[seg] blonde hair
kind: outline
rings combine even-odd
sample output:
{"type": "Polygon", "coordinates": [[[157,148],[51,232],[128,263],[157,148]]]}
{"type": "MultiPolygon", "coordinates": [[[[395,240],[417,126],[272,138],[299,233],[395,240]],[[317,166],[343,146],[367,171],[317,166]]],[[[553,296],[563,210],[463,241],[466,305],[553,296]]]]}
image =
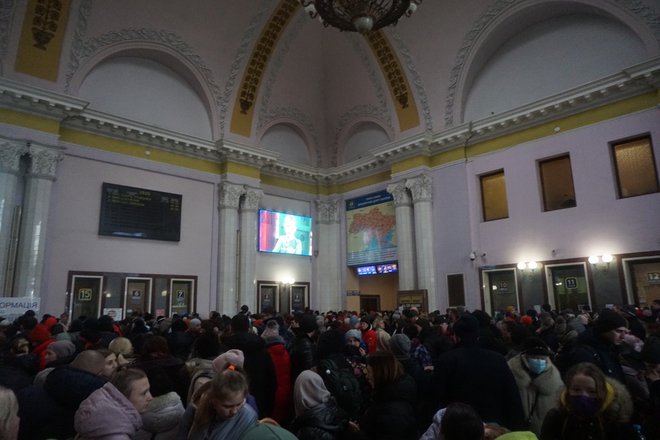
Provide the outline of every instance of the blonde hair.
{"type": "Polygon", "coordinates": [[[247,375],[241,367],[228,364],[223,371],[216,374],[210,381],[203,384],[198,390],[194,392],[191,403],[198,405],[190,432],[192,433],[203,427],[207,427],[215,418],[217,414],[213,404],[216,401],[223,400],[235,393],[243,393],[244,397],[247,397],[249,390],[249,383],[247,375]]]}
{"type": "Polygon", "coordinates": [[[10,389],[0,386],[0,437],[4,440],[15,440],[18,432],[18,404],[17,399],[13,391],[10,389]],[[12,420],[17,426],[11,426],[12,420]],[[13,433],[11,432],[10,428],[14,428],[13,433]],[[8,434],[12,435],[9,437],[4,437],[8,434]]]}
{"type": "Polygon", "coordinates": [[[118,355],[120,354],[125,355],[131,355],[133,352],[133,346],[131,342],[128,338],[122,337],[117,337],[110,342],[108,348],[116,354],[118,355]]]}

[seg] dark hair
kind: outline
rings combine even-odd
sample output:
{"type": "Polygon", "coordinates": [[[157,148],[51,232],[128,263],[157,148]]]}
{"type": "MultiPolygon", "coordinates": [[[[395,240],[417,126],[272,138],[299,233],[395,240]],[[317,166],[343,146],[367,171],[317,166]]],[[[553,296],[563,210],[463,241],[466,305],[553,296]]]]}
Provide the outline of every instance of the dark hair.
{"type": "Polygon", "coordinates": [[[141,355],[146,355],[155,353],[168,354],[170,353],[167,341],[164,337],[160,336],[152,335],[145,335],[141,351],[141,355]]]}
{"type": "Polygon", "coordinates": [[[98,320],[98,330],[101,331],[109,332],[113,332],[114,330],[113,326],[114,322],[113,318],[107,315],[102,315],[98,320]]]}
{"type": "Polygon", "coordinates": [[[482,420],[476,411],[469,405],[458,402],[448,405],[442,418],[440,432],[445,440],[482,440],[484,437],[484,428],[482,420]]]}
{"type": "Polygon", "coordinates": [[[249,318],[245,315],[239,314],[234,316],[231,320],[231,326],[232,332],[247,332],[249,329],[249,318]]]}
{"type": "Polygon", "coordinates": [[[371,367],[373,372],[374,388],[377,389],[385,385],[395,382],[405,375],[405,371],[399,361],[395,358],[394,354],[388,351],[378,351],[369,354],[366,359],[367,365],[371,367]]]}
{"type": "Polygon", "coordinates": [[[142,370],[135,368],[126,368],[119,370],[115,373],[110,381],[110,383],[116,387],[123,395],[130,399],[130,394],[131,396],[133,382],[147,377],[146,373],[142,370]]]}

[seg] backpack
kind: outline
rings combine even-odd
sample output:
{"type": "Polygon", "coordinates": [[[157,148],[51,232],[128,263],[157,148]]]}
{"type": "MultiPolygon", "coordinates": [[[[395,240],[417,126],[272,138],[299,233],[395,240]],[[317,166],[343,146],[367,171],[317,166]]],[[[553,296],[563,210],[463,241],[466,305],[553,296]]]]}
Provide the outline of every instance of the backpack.
{"type": "Polygon", "coordinates": [[[348,413],[350,418],[354,418],[360,415],[363,399],[360,384],[350,368],[339,368],[333,360],[329,359],[323,359],[318,366],[318,373],[322,378],[327,389],[335,399],[339,407],[348,413]]]}

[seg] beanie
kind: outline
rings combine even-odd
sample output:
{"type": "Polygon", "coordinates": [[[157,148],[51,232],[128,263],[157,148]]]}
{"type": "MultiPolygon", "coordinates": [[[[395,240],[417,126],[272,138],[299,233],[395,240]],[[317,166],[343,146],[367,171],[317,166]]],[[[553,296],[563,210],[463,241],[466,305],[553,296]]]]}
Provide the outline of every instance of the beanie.
{"type": "Polygon", "coordinates": [[[61,340],[59,341],[55,341],[48,345],[47,349],[51,351],[57,355],[57,359],[63,359],[68,357],[74,354],[76,350],[75,345],[69,340],[61,340]]]}
{"type": "Polygon", "coordinates": [[[456,322],[453,327],[454,333],[462,339],[472,338],[476,338],[479,334],[479,323],[477,319],[473,316],[469,314],[463,314],[456,322]]]}
{"type": "Polygon", "coordinates": [[[546,342],[540,338],[536,337],[530,337],[525,339],[523,343],[521,348],[521,352],[526,355],[538,355],[549,356],[551,355],[550,351],[546,342]]]}
{"type": "Polygon", "coordinates": [[[403,334],[394,334],[390,339],[389,343],[391,352],[392,352],[397,360],[404,360],[409,358],[410,354],[411,345],[411,341],[407,335],[403,334]]]}
{"type": "Polygon", "coordinates": [[[348,342],[350,338],[354,338],[359,341],[362,341],[361,333],[359,330],[355,329],[350,329],[352,330],[348,330],[345,334],[345,340],[348,342]]]}
{"type": "Polygon", "coordinates": [[[627,321],[618,313],[613,310],[609,309],[603,309],[599,314],[597,319],[594,321],[593,330],[595,334],[601,334],[616,329],[620,327],[627,327],[627,321]]]}
{"type": "Polygon", "coordinates": [[[307,314],[303,314],[296,319],[299,324],[299,328],[302,332],[307,333],[314,332],[312,331],[318,330],[318,327],[316,319],[313,315],[307,314]]]}
{"type": "Polygon", "coordinates": [[[296,440],[297,438],[293,433],[279,426],[266,423],[257,423],[256,425],[244,433],[240,440],[296,440]]]}
{"type": "Polygon", "coordinates": [[[212,363],[214,371],[217,373],[222,372],[228,365],[232,365],[243,368],[244,363],[244,355],[242,351],[237,349],[231,349],[215,358],[212,363]]]}

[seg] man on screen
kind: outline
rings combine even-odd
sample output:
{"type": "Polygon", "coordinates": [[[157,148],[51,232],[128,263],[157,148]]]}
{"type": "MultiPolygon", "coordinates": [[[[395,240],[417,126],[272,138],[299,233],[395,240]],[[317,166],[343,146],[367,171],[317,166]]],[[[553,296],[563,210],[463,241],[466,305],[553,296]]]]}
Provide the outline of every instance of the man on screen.
{"type": "Polygon", "coordinates": [[[297,230],[296,219],[290,215],[286,215],[283,220],[283,224],[285,235],[278,236],[278,240],[272,252],[277,252],[293,254],[302,254],[302,241],[296,237],[295,234],[297,230]]]}

